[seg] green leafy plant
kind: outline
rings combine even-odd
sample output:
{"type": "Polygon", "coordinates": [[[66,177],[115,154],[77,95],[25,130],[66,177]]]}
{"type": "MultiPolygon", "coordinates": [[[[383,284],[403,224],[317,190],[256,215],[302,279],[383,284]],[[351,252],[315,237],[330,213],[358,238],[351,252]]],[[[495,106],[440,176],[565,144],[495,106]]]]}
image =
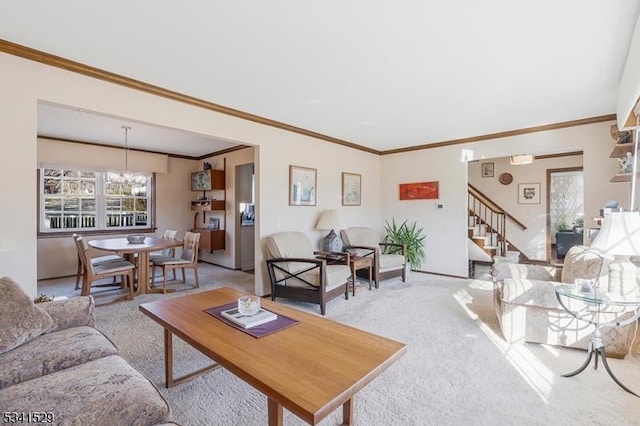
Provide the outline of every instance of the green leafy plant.
{"type": "Polygon", "coordinates": [[[392,224],[385,220],[385,230],[386,234],[383,240],[386,243],[398,243],[406,245],[406,256],[407,262],[413,270],[418,270],[423,262],[426,258],[424,247],[426,237],[423,233],[423,228],[418,228],[416,221],[409,225],[406,220],[399,225],[396,224],[395,219],[392,219],[392,224]]]}
{"type": "Polygon", "coordinates": [[[578,217],[574,220],[573,224],[574,228],[576,227],[583,228],[584,226],[584,218],[582,217],[578,217]]]}

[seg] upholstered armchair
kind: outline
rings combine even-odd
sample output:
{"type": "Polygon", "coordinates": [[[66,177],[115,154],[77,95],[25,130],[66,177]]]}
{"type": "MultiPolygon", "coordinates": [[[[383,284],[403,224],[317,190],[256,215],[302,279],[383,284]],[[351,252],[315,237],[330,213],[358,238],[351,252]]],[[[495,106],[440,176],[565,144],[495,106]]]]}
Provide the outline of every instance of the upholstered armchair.
{"type": "Polygon", "coordinates": [[[321,314],[325,315],[327,302],[341,295],[348,299],[348,285],[351,274],[348,253],[324,253],[314,252],[312,244],[308,236],[304,233],[291,231],[273,234],[265,239],[268,258],[266,262],[271,283],[271,299],[275,301],[278,296],[294,300],[319,304],[321,314]]]}
{"type": "MultiPolygon", "coordinates": [[[[403,244],[389,243],[381,242],[381,238],[375,230],[365,227],[352,227],[341,230],[341,235],[344,245],[344,250],[355,256],[361,257],[365,257],[369,256],[373,257],[373,265],[372,270],[375,287],[379,289],[379,282],[385,279],[400,276],[404,282],[406,278],[406,248],[403,244]]],[[[360,270],[359,272],[369,272],[365,270],[360,270]]]]}
{"type": "MultiPolygon", "coordinates": [[[[576,279],[585,279],[594,280],[597,286],[604,291],[610,293],[621,292],[624,288],[616,277],[620,277],[626,265],[615,262],[615,258],[600,251],[582,246],[573,246],[568,250],[562,269],[538,265],[503,263],[495,264],[492,272],[494,283],[494,306],[503,336],[510,343],[534,342],[583,349],[588,349],[591,340],[592,326],[571,316],[558,302],[555,292],[556,286],[563,284],[574,284],[576,279]]],[[[602,329],[608,356],[624,357],[629,349],[629,334],[634,324],[624,326],[606,327],[602,329]]],[[[600,315],[602,320],[609,321],[630,318],[633,313],[628,310],[620,309],[612,306],[598,312],[594,307],[585,306],[586,314],[591,310],[594,315],[600,315]]]]}

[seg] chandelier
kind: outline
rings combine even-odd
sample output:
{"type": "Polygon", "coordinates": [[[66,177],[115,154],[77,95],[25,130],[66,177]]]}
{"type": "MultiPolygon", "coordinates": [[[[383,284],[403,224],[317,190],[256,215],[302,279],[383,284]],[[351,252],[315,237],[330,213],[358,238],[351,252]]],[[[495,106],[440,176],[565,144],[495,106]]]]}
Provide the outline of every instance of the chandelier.
{"type": "Polygon", "coordinates": [[[129,148],[128,143],[128,133],[131,127],[127,126],[120,126],[124,131],[124,171],[118,174],[110,174],[109,178],[110,180],[129,185],[140,184],[146,182],[146,176],[141,174],[132,172],[129,170],[128,161],[129,148]]]}

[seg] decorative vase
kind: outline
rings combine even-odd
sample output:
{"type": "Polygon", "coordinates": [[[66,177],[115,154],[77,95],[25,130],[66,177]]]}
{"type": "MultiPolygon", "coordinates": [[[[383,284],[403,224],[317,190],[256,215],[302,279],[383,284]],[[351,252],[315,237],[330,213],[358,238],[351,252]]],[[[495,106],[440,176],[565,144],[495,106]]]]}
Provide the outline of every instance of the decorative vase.
{"type": "Polygon", "coordinates": [[[322,250],[328,252],[341,252],[343,246],[341,238],[337,235],[333,229],[323,238],[322,244],[322,250]]]}

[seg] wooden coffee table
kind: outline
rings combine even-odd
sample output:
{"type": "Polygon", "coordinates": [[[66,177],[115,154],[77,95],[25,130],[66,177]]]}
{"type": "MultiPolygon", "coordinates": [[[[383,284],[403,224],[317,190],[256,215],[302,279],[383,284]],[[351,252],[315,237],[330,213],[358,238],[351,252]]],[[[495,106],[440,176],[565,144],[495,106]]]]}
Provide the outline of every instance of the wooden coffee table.
{"type": "Polygon", "coordinates": [[[261,303],[265,309],[299,320],[297,324],[258,339],[226,324],[203,310],[233,302],[244,294],[228,287],[195,294],[143,304],[138,307],[141,311],[164,327],[166,387],[171,386],[221,365],[268,397],[268,425],[283,425],[283,406],[310,424],[316,424],[339,407],[343,408],[343,424],[352,425],[355,395],[407,351],[405,344],[263,299],[261,303]],[[173,379],[172,340],[174,334],[210,358],[218,363],[177,379],[173,379]]]}

